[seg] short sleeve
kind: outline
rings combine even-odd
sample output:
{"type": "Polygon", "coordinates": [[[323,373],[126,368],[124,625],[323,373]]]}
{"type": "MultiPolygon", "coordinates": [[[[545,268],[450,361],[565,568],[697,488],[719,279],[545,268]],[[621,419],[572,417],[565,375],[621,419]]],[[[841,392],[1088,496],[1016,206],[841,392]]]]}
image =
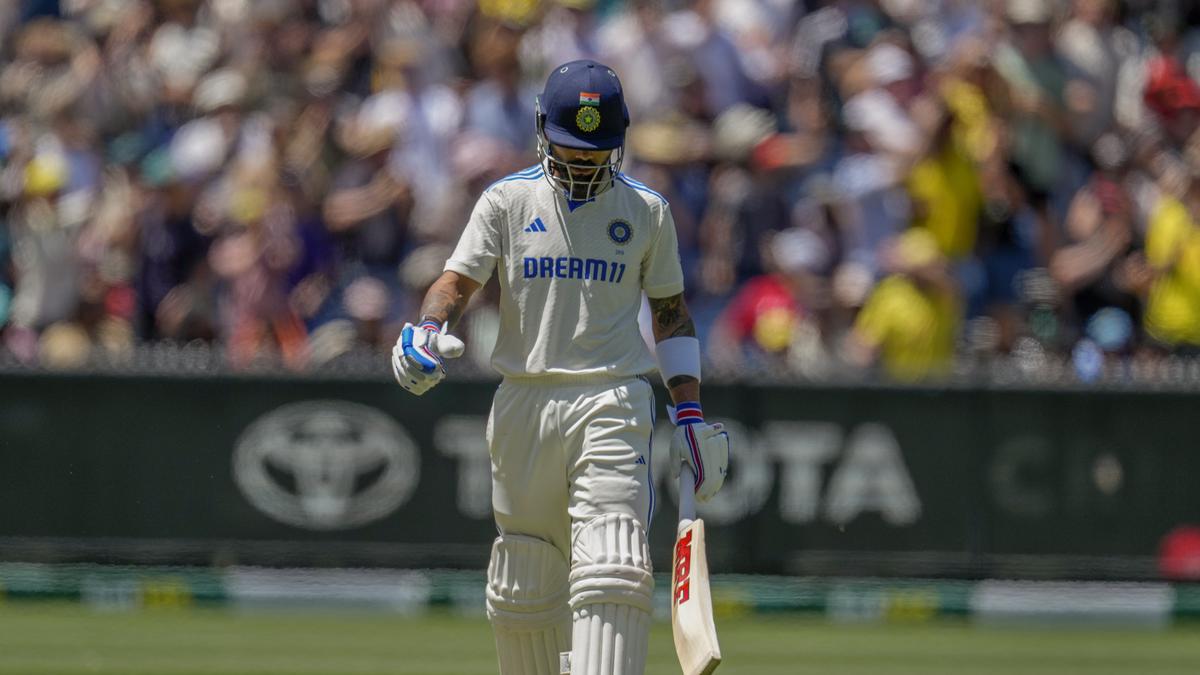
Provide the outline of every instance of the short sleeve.
{"type": "Polygon", "coordinates": [[[684,289],[683,274],[680,261],[676,229],[669,207],[664,204],[662,207],[659,226],[647,251],[643,263],[642,286],[648,298],[664,298],[681,294],[684,289]]]}
{"type": "Polygon", "coordinates": [[[873,292],[856,318],[854,326],[854,332],[863,342],[872,347],[879,347],[886,339],[889,332],[893,291],[893,287],[889,280],[884,280],[873,292]]]}
{"type": "Polygon", "coordinates": [[[444,269],[464,275],[481,284],[485,284],[491,276],[501,255],[501,213],[486,193],[479,198],[453,253],[446,263],[444,269]]]}
{"type": "Polygon", "coordinates": [[[1164,198],[1152,214],[1145,241],[1145,253],[1148,263],[1155,268],[1162,270],[1170,268],[1175,261],[1186,237],[1188,229],[1188,215],[1182,204],[1172,198],[1164,198]]]}

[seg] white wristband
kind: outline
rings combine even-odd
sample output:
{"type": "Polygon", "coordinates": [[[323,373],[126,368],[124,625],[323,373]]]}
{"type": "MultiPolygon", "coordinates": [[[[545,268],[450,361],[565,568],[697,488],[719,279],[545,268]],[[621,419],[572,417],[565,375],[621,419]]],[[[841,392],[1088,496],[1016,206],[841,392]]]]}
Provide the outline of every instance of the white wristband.
{"type": "Polygon", "coordinates": [[[701,379],[700,345],[698,338],[689,336],[683,336],[665,339],[657,343],[656,352],[660,373],[664,383],[668,383],[673,377],[684,375],[701,379]]]}

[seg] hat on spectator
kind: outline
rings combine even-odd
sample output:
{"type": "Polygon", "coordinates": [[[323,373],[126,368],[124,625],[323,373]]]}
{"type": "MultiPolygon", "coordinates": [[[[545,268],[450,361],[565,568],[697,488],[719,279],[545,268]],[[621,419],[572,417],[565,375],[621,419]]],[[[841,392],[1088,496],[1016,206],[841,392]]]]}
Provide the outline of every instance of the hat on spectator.
{"type": "Polygon", "coordinates": [[[774,116],[768,111],[745,103],[732,105],[715,120],[713,127],[713,153],[717,158],[725,161],[738,162],[746,160],[757,146],[776,132],[776,124],[774,116]]]}
{"type": "Polygon", "coordinates": [[[1200,110],[1200,85],[1191,79],[1175,59],[1159,58],[1152,61],[1149,65],[1143,97],[1144,103],[1160,117],[1167,120],[1172,120],[1184,110],[1200,110]]]}
{"type": "Polygon", "coordinates": [[[364,101],[358,111],[346,120],[342,139],[348,150],[360,156],[367,156],[392,147],[399,139],[409,121],[412,104],[411,98],[404,92],[386,91],[373,95],[364,101]]]}
{"type": "Polygon", "coordinates": [[[935,238],[928,230],[922,227],[912,227],[901,235],[896,241],[893,251],[896,263],[903,268],[910,269],[924,267],[941,260],[942,256],[935,238]]]}
{"type": "Polygon", "coordinates": [[[705,156],[710,146],[708,129],[696,123],[681,119],[671,118],[633,125],[630,129],[628,144],[640,161],[663,165],[679,164],[698,160],[705,156]]]}
{"type": "Polygon", "coordinates": [[[51,195],[64,187],[69,176],[69,169],[66,159],[57,151],[43,151],[34,156],[25,167],[24,178],[24,188],[27,195],[35,197],[43,197],[51,195]]]}
{"type": "Polygon", "coordinates": [[[908,117],[906,111],[886,92],[878,90],[871,90],[856,95],[845,103],[842,114],[847,129],[864,134],[875,147],[894,152],[904,153],[912,151],[917,145],[920,133],[917,127],[908,117]]]}
{"type": "Polygon", "coordinates": [[[538,0],[481,0],[478,4],[479,10],[482,15],[490,19],[517,26],[527,26],[534,20],[540,7],[538,0]]]}
{"type": "Polygon", "coordinates": [[[1049,23],[1053,15],[1054,6],[1052,0],[1007,0],[1006,13],[1008,19],[1011,23],[1019,25],[1024,24],[1044,24],[1049,23]]]}
{"type": "Polygon", "coordinates": [[[175,89],[190,89],[214,63],[220,54],[220,41],[213,30],[199,27],[190,30],[175,23],[164,23],[159,26],[148,44],[146,56],[150,65],[158,72],[166,86],[175,89]]]}
{"type": "Polygon", "coordinates": [[[905,50],[889,42],[882,42],[871,47],[866,57],[869,71],[878,85],[883,86],[911,78],[916,70],[912,56],[905,50]]]}
{"type": "Polygon", "coordinates": [[[80,367],[87,361],[91,345],[88,336],[78,324],[67,322],[60,322],[51,325],[44,330],[38,342],[38,354],[42,365],[54,369],[64,369],[80,367]]]}
{"type": "Polygon", "coordinates": [[[104,34],[110,31],[135,4],[129,0],[97,0],[88,5],[81,3],[72,3],[78,6],[83,5],[80,9],[74,10],[82,13],[81,19],[83,24],[95,34],[104,34]]]}
{"type": "Polygon", "coordinates": [[[219,169],[225,160],[229,142],[219,122],[212,118],[199,118],[184,125],[171,140],[169,150],[172,176],[187,180],[203,177],[219,169]]]}
{"type": "Polygon", "coordinates": [[[209,74],[198,84],[193,94],[193,103],[198,111],[204,115],[224,107],[239,105],[244,99],[247,89],[246,78],[241,74],[231,69],[220,69],[209,74]]]}
{"type": "Polygon", "coordinates": [[[813,231],[798,227],[793,227],[780,232],[770,241],[776,262],[783,273],[795,275],[803,273],[818,274],[824,271],[829,263],[830,255],[829,248],[825,241],[813,231]]]}

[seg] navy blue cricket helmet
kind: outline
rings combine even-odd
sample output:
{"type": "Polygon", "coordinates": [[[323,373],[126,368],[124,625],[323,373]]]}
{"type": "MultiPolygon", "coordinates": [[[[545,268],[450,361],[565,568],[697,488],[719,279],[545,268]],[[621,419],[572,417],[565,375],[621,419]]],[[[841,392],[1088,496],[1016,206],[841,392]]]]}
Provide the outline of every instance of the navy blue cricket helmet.
{"type": "Polygon", "coordinates": [[[538,153],[549,179],[571,199],[590,199],[612,187],[624,155],[625,134],[630,120],[619,79],[612,69],[595,61],[585,59],[566,63],[553,70],[547,80],[543,92],[537,99],[537,120],[538,153]],[[611,150],[608,161],[597,164],[565,161],[555,156],[553,146],[582,150],[611,150]]]}

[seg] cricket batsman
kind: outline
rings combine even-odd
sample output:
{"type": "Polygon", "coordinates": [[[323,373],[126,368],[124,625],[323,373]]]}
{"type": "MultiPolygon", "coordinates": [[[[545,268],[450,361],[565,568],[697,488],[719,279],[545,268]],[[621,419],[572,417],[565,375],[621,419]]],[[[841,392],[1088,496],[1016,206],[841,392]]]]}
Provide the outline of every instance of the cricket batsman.
{"type": "Polygon", "coordinates": [[[501,328],[491,363],[504,378],[496,392],[487,427],[493,479],[493,504],[498,533],[491,550],[486,597],[502,675],[640,675],[644,672],[652,605],[653,580],[646,533],[655,504],[650,455],[655,403],[647,374],[657,367],[673,398],[672,464],[676,478],[684,462],[694,470],[697,501],[706,501],[720,489],[728,467],[729,439],[719,424],[706,424],[700,404],[700,345],[682,294],[683,279],[673,218],[663,196],[620,171],[629,116],[618,77],[610,67],[582,59],[554,68],[537,100],[536,124],[539,164],[502,179],[483,192],[444,271],[424,297],[419,324],[406,324],[392,355],[393,374],[403,387],[419,396],[445,378],[445,360],[462,354],[464,344],[450,333],[473,294],[495,273],[499,275],[501,328]],[[637,321],[643,291],[650,301],[656,347],[652,357],[641,337],[637,321]]]}

